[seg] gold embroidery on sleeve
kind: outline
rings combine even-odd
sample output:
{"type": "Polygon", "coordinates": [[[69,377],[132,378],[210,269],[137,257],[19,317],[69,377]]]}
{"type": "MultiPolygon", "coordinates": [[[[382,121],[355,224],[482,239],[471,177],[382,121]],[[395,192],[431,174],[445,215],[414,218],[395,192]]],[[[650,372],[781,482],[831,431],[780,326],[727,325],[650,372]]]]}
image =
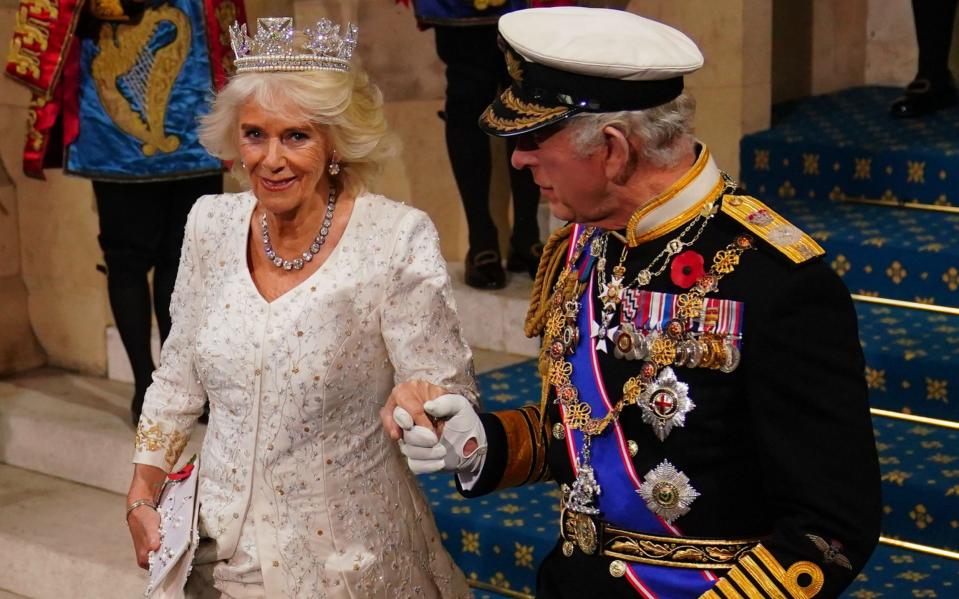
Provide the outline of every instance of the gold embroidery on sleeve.
{"type": "Polygon", "coordinates": [[[181,432],[177,430],[165,432],[157,422],[147,426],[148,419],[141,419],[137,429],[135,440],[135,450],[140,451],[153,452],[164,451],[165,469],[171,472],[188,441],[187,437],[181,432]]]}

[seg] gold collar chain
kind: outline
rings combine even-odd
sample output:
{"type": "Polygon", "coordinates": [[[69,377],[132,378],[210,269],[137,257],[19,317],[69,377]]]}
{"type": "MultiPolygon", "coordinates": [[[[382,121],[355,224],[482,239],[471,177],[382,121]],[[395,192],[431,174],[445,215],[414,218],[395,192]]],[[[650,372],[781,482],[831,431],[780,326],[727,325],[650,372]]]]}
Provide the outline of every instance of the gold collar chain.
{"type": "MultiPolygon", "coordinates": [[[[565,422],[572,429],[578,429],[590,437],[601,435],[609,425],[616,421],[625,407],[637,403],[648,385],[654,381],[661,370],[675,361],[679,344],[687,341],[690,320],[700,316],[704,308],[704,295],[718,290],[718,282],[739,264],[741,253],[754,248],[752,237],[742,235],[714,255],[710,271],[699,279],[690,291],[677,297],[680,318],[669,323],[663,334],[654,340],[650,349],[650,359],[641,366],[639,376],[632,377],[624,384],[621,398],[603,418],[592,418],[591,406],[579,399],[579,392],[571,382],[573,366],[566,358],[574,352],[579,337],[577,319],[580,304],[579,297],[587,285],[583,281],[572,288],[563,280],[569,277],[570,268],[569,264],[554,289],[553,308],[547,322],[543,358],[549,360],[548,382],[556,391],[556,401],[566,409],[565,422]],[[562,292],[567,289],[573,292],[568,295],[562,292]]],[[[715,368],[723,361],[723,351],[715,338],[702,341],[705,355],[699,366],[715,368]]],[[[578,241],[571,264],[575,263],[588,238],[585,232],[578,241]]]]}

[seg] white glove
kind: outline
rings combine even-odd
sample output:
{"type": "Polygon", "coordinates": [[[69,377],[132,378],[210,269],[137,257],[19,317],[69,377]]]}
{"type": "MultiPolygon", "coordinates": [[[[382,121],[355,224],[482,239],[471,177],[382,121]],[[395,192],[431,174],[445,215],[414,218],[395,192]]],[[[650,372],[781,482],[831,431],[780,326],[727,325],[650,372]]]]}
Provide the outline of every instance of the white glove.
{"type": "Polygon", "coordinates": [[[414,425],[409,413],[400,407],[394,408],[394,419],[404,431],[400,446],[414,474],[431,473],[442,470],[464,474],[474,473],[481,468],[487,449],[487,440],[480,418],[466,398],[460,395],[446,394],[423,404],[426,413],[436,418],[446,419],[441,437],[439,441],[430,429],[414,425]],[[471,438],[476,440],[477,448],[468,456],[464,455],[464,447],[471,438]]]}

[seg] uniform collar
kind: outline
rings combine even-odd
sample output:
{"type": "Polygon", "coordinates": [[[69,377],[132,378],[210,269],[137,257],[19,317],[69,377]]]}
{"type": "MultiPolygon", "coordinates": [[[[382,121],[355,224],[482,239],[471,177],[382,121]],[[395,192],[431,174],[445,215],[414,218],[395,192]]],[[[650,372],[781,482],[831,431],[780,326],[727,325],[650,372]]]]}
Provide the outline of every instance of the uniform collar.
{"type": "Polygon", "coordinates": [[[704,204],[717,198],[724,188],[725,184],[724,177],[705,146],[700,146],[699,155],[690,169],[670,187],[633,213],[628,222],[626,232],[628,246],[633,247],[668,233],[693,218],[702,208],[704,204]]]}

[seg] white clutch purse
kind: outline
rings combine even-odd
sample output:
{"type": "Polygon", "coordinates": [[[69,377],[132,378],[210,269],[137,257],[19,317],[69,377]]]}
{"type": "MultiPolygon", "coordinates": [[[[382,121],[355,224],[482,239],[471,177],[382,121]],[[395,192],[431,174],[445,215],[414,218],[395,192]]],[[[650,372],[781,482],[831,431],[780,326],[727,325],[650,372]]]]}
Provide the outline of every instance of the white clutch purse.
{"type": "Polygon", "coordinates": [[[161,521],[160,528],[161,544],[159,550],[150,554],[149,569],[149,581],[144,596],[153,599],[182,599],[186,596],[184,591],[199,540],[198,525],[198,475],[200,463],[197,455],[180,472],[171,474],[165,482],[157,506],[161,521]]]}

